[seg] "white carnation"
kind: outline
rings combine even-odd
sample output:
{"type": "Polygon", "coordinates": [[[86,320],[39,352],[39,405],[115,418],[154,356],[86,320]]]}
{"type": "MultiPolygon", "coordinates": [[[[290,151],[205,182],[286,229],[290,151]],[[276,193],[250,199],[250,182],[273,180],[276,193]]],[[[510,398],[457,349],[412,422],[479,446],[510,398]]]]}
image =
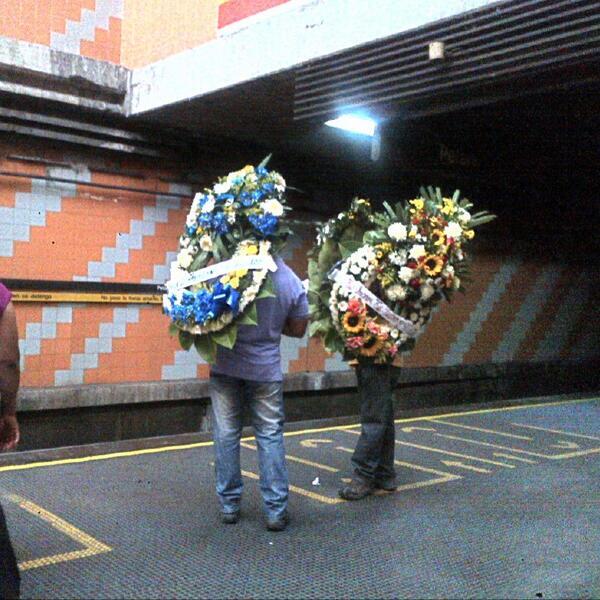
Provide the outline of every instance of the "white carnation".
{"type": "Polygon", "coordinates": [[[274,199],[269,199],[261,203],[261,207],[263,211],[279,218],[284,212],[283,206],[278,200],[274,199]]]}
{"type": "Polygon", "coordinates": [[[350,266],[350,272],[355,275],[360,275],[362,269],[360,265],[356,263],[352,263],[350,266]]]}
{"type": "Polygon", "coordinates": [[[202,250],[207,252],[212,250],[212,246],[213,246],[212,240],[210,236],[205,234],[201,238],[199,244],[200,242],[200,247],[202,250]]]}
{"type": "Polygon", "coordinates": [[[386,289],[385,292],[388,298],[392,301],[404,300],[406,296],[406,291],[404,287],[400,284],[394,284],[386,289]]]}
{"type": "Polygon", "coordinates": [[[462,232],[462,228],[459,224],[455,222],[450,222],[444,229],[445,236],[457,239],[461,236],[462,232]]]}
{"type": "Polygon", "coordinates": [[[409,257],[414,259],[417,260],[427,254],[426,253],[425,246],[421,244],[415,244],[411,249],[409,255],[409,257]]]}
{"type": "Polygon", "coordinates": [[[231,184],[229,181],[225,180],[224,182],[215,184],[213,189],[216,194],[222,194],[226,193],[230,190],[231,186],[231,184]]]}
{"type": "Polygon", "coordinates": [[[191,265],[193,258],[191,252],[191,248],[185,248],[178,253],[177,259],[177,263],[180,268],[187,269],[191,265]]]}
{"type": "Polygon", "coordinates": [[[393,252],[388,256],[393,265],[400,266],[406,263],[407,257],[407,252],[404,250],[399,250],[401,251],[393,252]]]}
{"type": "Polygon", "coordinates": [[[404,224],[396,222],[391,224],[388,228],[387,231],[388,236],[393,240],[397,241],[401,241],[406,240],[407,234],[407,229],[404,224]]]}
{"type": "Polygon", "coordinates": [[[407,267],[402,267],[399,272],[399,278],[406,283],[412,279],[414,271],[411,269],[407,267]]]}
{"type": "Polygon", "coordinates": [[[421,286],[421,296],[423,300],[427,300],[434,294],[435,290],[433,286],[427,282],[421,286]]]}

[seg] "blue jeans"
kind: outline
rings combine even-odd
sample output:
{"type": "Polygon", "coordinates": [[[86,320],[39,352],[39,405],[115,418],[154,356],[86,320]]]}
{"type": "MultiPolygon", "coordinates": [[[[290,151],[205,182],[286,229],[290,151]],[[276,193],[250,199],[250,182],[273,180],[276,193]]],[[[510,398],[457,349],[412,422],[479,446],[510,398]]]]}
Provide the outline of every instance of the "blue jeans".
{"type": "Polygon", "coordinates": [[[243,407],[246,402],[249,407],[257,444],[261,491],[267,516],[274,517],[282,515],[286,510],[288,498],[288,475],[286,466],[283,438],[284,412],[282,382],[258,382],[217,374],[210,374],[210,392],[212,408],[215,457],[216,490],[223,512],[235,512],[239,510],[243,486],[240,464],[240,441],[242,429],[243,407]]]}

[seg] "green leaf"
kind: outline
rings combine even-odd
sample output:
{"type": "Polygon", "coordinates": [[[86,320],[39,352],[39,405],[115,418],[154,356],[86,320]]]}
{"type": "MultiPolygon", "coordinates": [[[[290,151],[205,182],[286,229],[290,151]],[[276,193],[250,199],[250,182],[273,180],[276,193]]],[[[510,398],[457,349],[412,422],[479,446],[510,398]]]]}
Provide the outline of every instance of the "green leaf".
{"type": "Polygon", "coordinates": [[[231,350],[235,344],[237,337],[237,324],[233,322],[233,324],[222,330],[212,333],[211,336],[215,343],[219,345],[223,346],[231,350]]]}
{"type": "Polygon", "coordinates": [[[319,254],[318,263],[319,268],[323,271],[325,271],[335,262],[337,255],[337,245],[332,239],[327,239],[324,243],[319,254]]]}
{"type": "Polygon", "coordinates": [[[384,200],[383,205],[383,206],[385,210],[392,220],[396,220],[396,213],[389,204],[385,201],[384,200]]]}
{"type": "Polygon", "coordinates": [[[275,288],[270,275],[267,275],[264,281],[256,298],[257,299],[273,297],[276,297],[275,288]]]}
{"type": "Polygon", "coordinates": [[[346,259],[354,252],[359,249],[363,245],[362,241],[350,240],[343,241],[338,244],[342,259],[346,259]]]}
{"type": "Polygon", "coordinates": [[[170,336],[178,335],[180,330],[175,323],[171,322],[169,325],[168,332],[170,336]]]}
{"type": "Polygon", "coordinates": [[[194,336],[190,333],[186,331],[180,330],[178,336],[179,334],[179,340],[181,347],[185,350],[189,350],[194,342],[194,336]]]}
{"type": "Polygon", "coordinates": [[[201,268],[205,266],[208,261],[208,257],[209,255],[207,251],[202,251],[194,258],[189,268],[189,272],[192,272],[201,268]]]}
{"type": "Polygon", "coordinates": [[[257,325],[258,321],[257,312],[256,302],[253,302],[240,317],[237,321],[238,324],[249,325],[257,325]]]}
{"type": "Polygon", "coordinates": [[[329,352],[343,351],[343,342],[340,337],[336,329],[332,327],[326,333],[323,341],[324,345],[329,352]]]}
{"type": "Polygon", "coordinates": [[[308,273],[309,279],[313,279],[319,276],[319,269],[318,265],[316,261],[312,259],[308,261],[308,273]]]}
{"type": "Polygon", "coordinates": [[[459,199],[460,195],[460,190],[456,189],[454,193],[452,198],[453,202],[457,203],[459,199]]]}
{"type": "Polygon", "coordinates": [[[257,168],[266,167],[266,166],[269,162],[272,156],[272,153],[270,153],[261,161],[257,168]]]}
{"type": "Polygon", "coordinates": [[[212,334],[205,334],[203,335],[196,335],[194,341],[195,348],[198,353],[207,363],[212,364],[216,361],[216,345],[212,338],[212,334]]]}

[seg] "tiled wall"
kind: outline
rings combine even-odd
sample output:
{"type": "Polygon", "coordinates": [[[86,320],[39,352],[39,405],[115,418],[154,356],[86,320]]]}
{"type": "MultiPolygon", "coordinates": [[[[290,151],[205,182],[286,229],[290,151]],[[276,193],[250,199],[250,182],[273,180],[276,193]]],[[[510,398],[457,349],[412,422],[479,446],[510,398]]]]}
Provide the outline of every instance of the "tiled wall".
{"type": "Polygon", "coordinates": [[[289,1],[288,0],[4,0],[0,4],[0,36],[45,45],[55,49],[134,68],[142,66],[196,46],[216,38],[220,29],[289,1]]]}
{"type": "MultiPolygon", "coordinates": [[[[73,179],[80,183],[64,184],[30,178],[18,179],[0,175],[0,278],[141,283],[161,283],[165,281],[190,202],[190,188],[158,179],[168,173],[147,170],[147,178],[140,180],[98,171],[88,157],[69,158],[80,166],[75,168],[42,167],[7,159],[0,160],[0,170],[73,179]],[[138,194],[92,188],[81,184],[91,182],[152,189],[152,193],[138,194]],[[166,196],[169,191],[187,194],[182,198],[166,196]]],[[[474,280],[465,296],[458,294],[451,304],[442,304],[406,362],[409,367],[584,357],[596,355],[600,339],[600,323],[596,316],[598,267],[551,263],[542,250],[530,255],[500,257],[491,253],[479,253],[473,265],[474,280]]],[[[182,379],[207,376],[208,367],[195,353],[182,351],[176,340],[167,334],[168,321],[157,304],[17,303],[24,387],[182,379]]],[[[282,339],[283,368],[286,373],[346,369],[339,356],[328,356],[317,339],[282,339]]],[[[312,244],[312,227],[299,229],[283,255],[302,278],[306,275],[306,252],[312,244]]],[[[18,148],[19,155],[27,155],[27,148],[18,148]]],[[[47,157],[55,161],[62,157],[56,154],[47,157]]]]}
{"type": "Polygon", "coordinates": [[[18,39],[24,41],[45,45],[55,49],[113,63],[121,63],[121,33],[125,0],[3,0],[0,4],[0,36],[18,39]]]}

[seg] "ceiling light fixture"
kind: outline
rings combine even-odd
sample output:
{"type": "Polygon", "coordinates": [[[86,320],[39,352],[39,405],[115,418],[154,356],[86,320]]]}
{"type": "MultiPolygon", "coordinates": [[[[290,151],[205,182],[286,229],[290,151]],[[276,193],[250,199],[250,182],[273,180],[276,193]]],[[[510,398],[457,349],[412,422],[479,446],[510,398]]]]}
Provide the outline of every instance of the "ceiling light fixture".
{"type": "Polygon", "coordinates": [[[325,122],[325,125],[336,128],[342,129],[351,132],[373,137],[377,127],[377,123],[372,119],[358,115],[348,114],[325,122]]]}

